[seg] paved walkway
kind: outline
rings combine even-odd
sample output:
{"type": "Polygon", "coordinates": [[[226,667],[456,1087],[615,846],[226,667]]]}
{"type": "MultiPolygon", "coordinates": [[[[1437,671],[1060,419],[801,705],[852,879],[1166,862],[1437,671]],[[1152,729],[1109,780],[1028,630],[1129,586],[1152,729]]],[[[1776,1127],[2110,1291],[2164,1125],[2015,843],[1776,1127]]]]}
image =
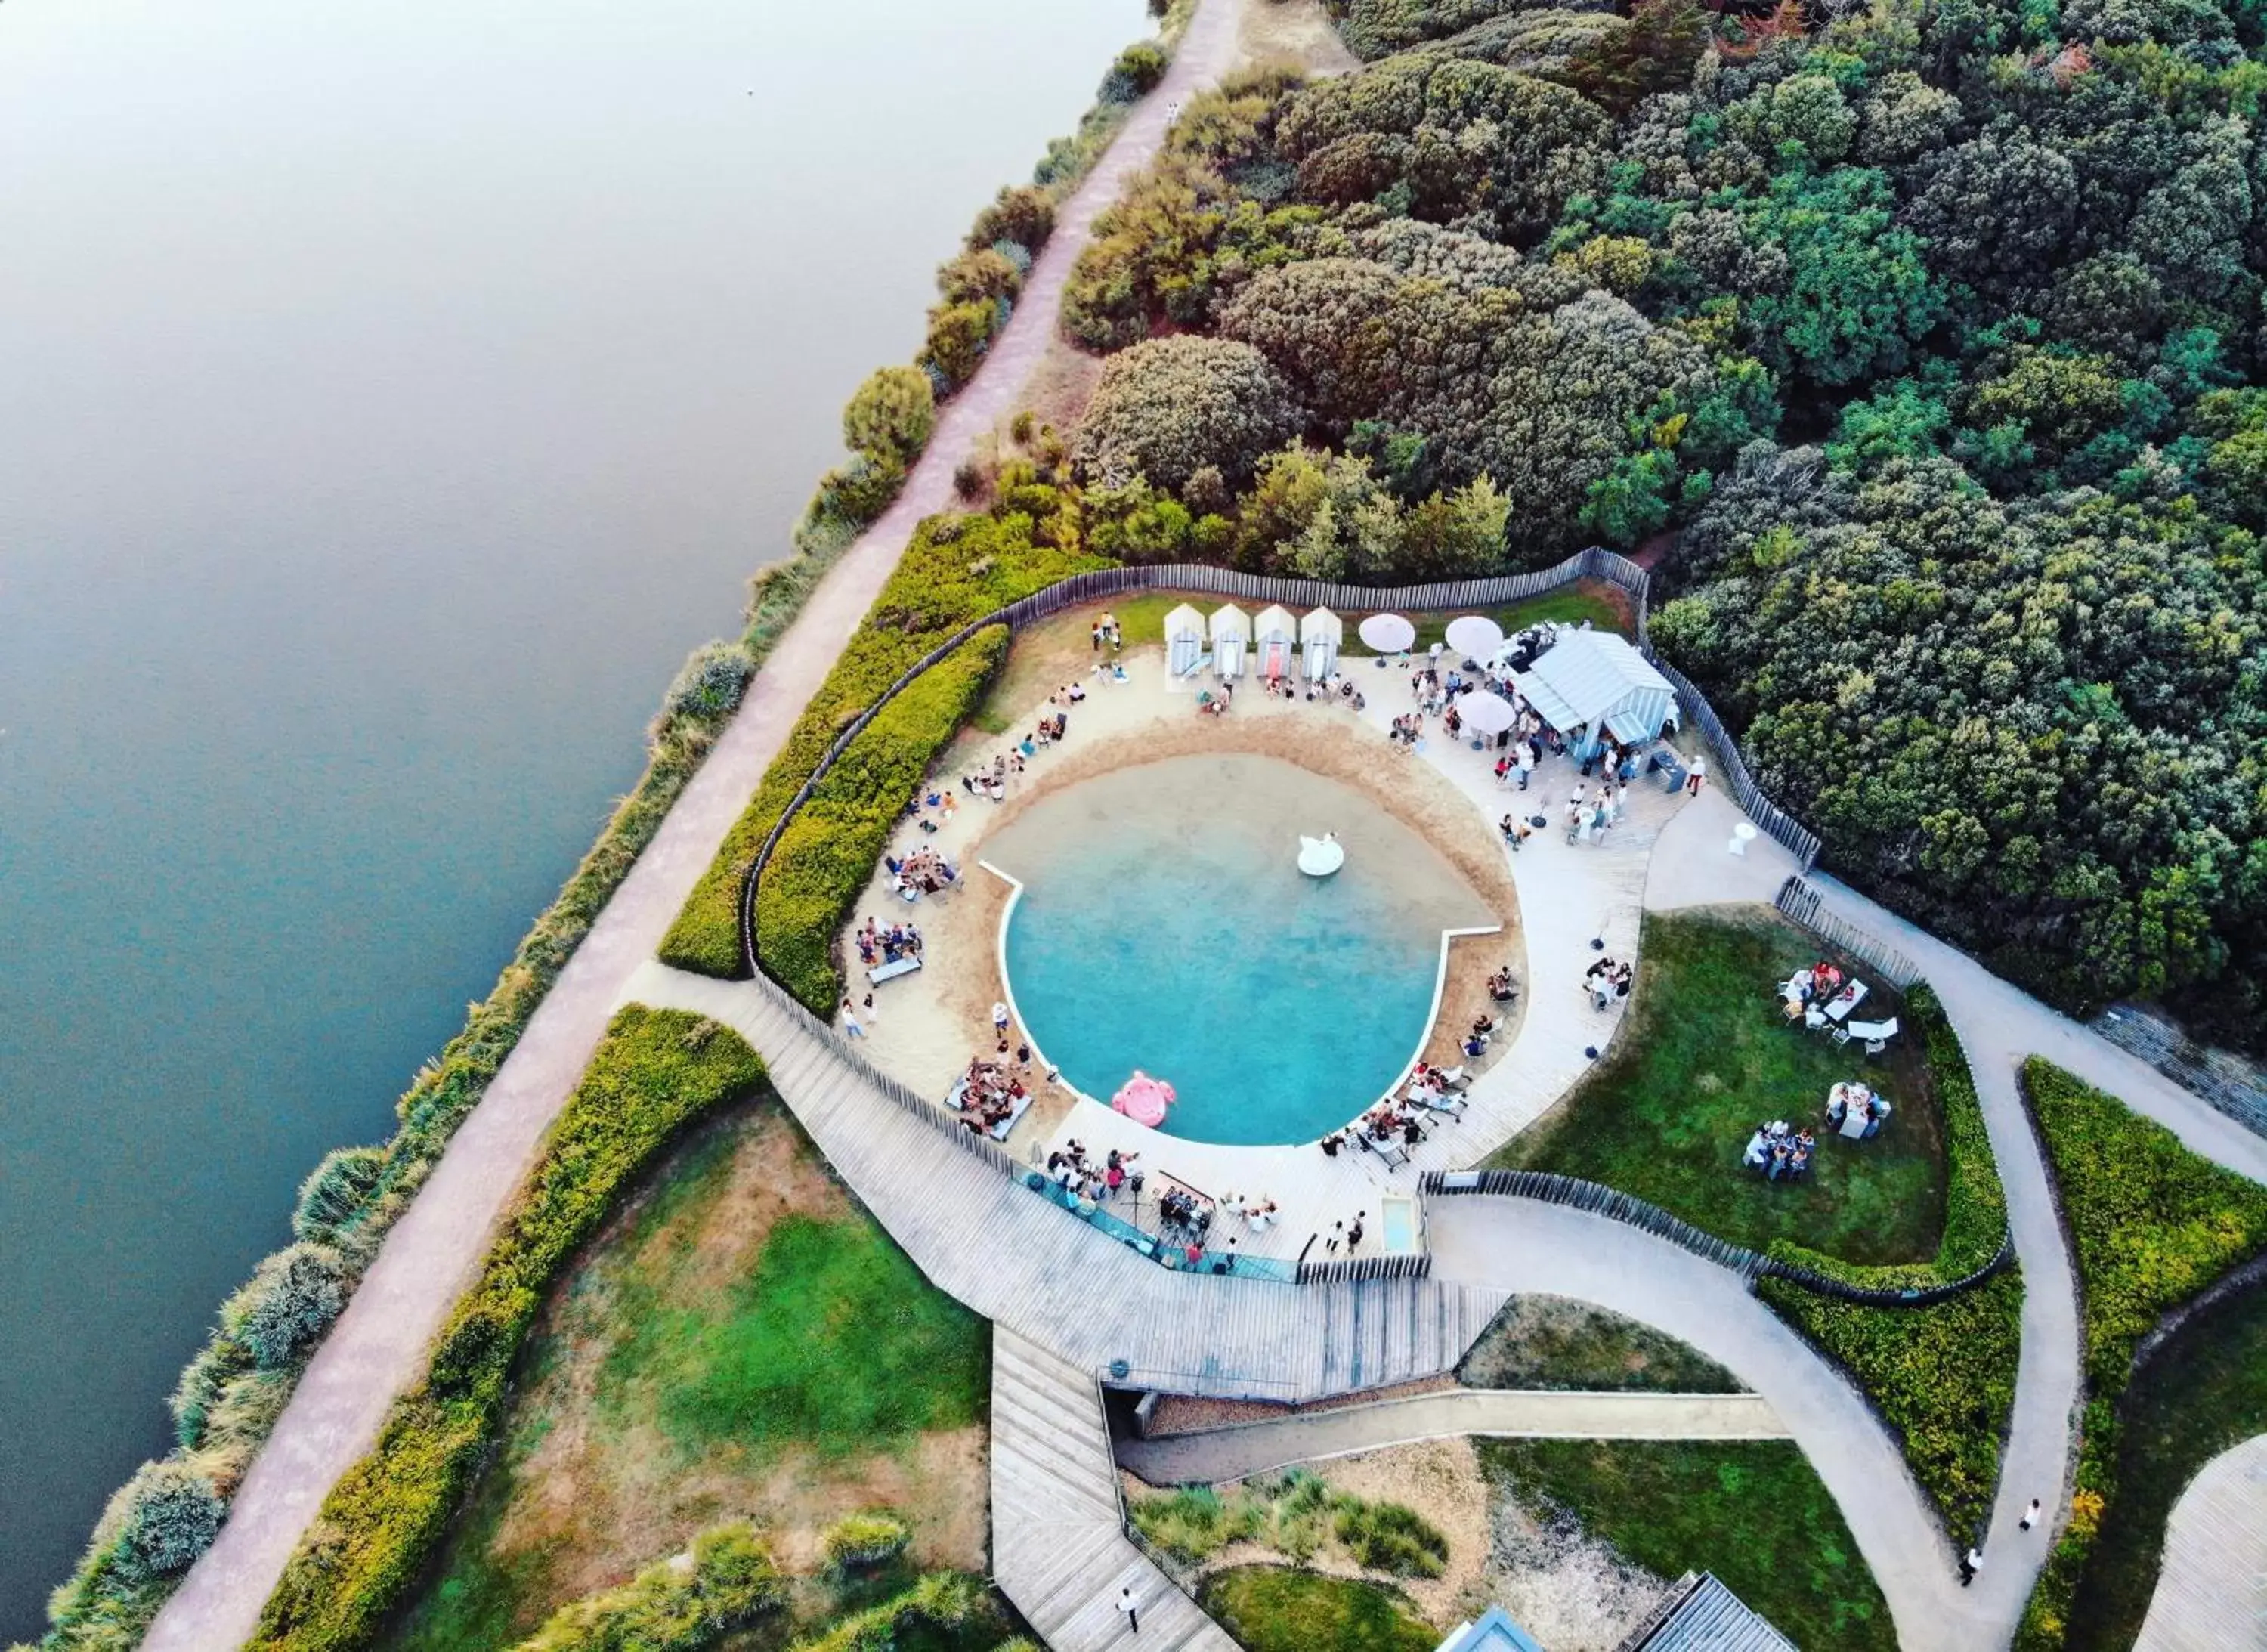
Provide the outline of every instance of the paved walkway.
{"type": "Polygon", "coordinates": [[[2267,1652],[2267,1435],[2261,1435],[2225,1452],[2204,1466],[2174,1507],[2168,1521],[2161,1573],[2134,1652],[2267,1652]]]}
{"type": "Polygon", "coordinates": [[[1203,0],[1162,85],[1138,107],[1090,177],[1064,206],[1012,318],[976,378],[943,411],[930,444],[896,503],[842,556],[752,681],[746,701],[554,987],[322,1347],[239,1491],[222,1534],[161,1612],[144,1643],[150,1652],[215,1652],[246,1641],[292,1550],[339,1476],[369,1449],[392,1399],[423,1369],[426,1346],[471,1278],[501,1209],[532,1164],[539,1142],[585,1068],[630,973],[647,959],[896,565],[918,521],[948,504],[955,467],[979,436],[1011,415],[1056,327],[1064,285],[1097,215],[1157,151],[1172,107],[1219,77],[1234,59],[1240,0],[1203,0]]]}
{"type": "Polygon", "coordinates": [[[1155,1486],[1222,1482],[1308,1462],[1421,1441],[1467,1435],[1600,1439],[1735,1441],[1788,1439],[1792,1435],[1762,1396],[1751,1393],[1686,1393],[1460,1389],[1122,1443],[1116,1454],[1120,1464],[1155,1486]]]}

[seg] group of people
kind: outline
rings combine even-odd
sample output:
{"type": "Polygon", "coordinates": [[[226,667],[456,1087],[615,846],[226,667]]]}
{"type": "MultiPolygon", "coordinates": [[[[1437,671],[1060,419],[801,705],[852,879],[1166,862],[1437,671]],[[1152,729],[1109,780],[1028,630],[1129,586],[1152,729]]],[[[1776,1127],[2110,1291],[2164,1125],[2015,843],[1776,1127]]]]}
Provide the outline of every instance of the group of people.
{"type": "Polygon", "coordinates": [[[1603,1011],[1628,996],[1633,984],[1634,968],[1631,963],[1602,954],[1584,972],[1584,986],[1590,996],[1594,1010],[1603,1011]]]}
{"type": "Polygon", "coordinates": [[[1863,1122],[1859,1139],[1870,1139],[1878,1134],[1892,1110],[1889,1101],[1861,1082],[1852,1081],[1834,1084],[1830,1092],[1824,1116],[1830,1127],[1843,1132],[1853,1110],[1863,1122]]]}
{"type": "Polygon", "coordinates": [[[885,929],[871,915],[856,933],[855,942],[862,967],[871,968],[905,958],[921,958],[924,941],[918,928],[911,923],[893,923],[885,929]]]}
{"type": "Polygon", "coordinates": [[[1788,1000],[1797,1007],[1806,1006],[1816,1001],[1831,998],[1845,984],[1845,973],[1829,960],[1821,959],[1808,966],[1794,972],[1786,984],[1788,1000]]]}
{"type": "Polygon", "coordinates": [[[1767,1179],[1798,1178],[1807,1173],[1816,1144],[1809,1130],[1793,1130],[1786,1120],[1772,1120],[1758,1126],[1742,1155],[1742,1164],[1749,1169],[1760,1171],[1767,1179]]]}
{"type": "Polygon", "coordinates": [[[1114,613],[1105,612],[1096,620],[1091,628],[1091,646],[1094,652],[1099,653],[1106,643],[1114,652],[1123,649],[1122,630],[1114,613]]]}
{"type": "Polygon", "coordinates": [[[1167,1189],[1159,1200],[1160,1222],[1169,1230],[1178,1230],[1193,1249],[1200,1248],[1210,1228],[1214,1214],[1214,1203],[1189,1190],[1177,1186],[1167,1189]]]}
{"type": "Polygon", "coordinates": [[[1516,997],[1519,988],[1513,967],[1508,963],[1487,979],[1486,988],[1491,999],[1497,1003],[1509,1003],[1516,997]]]}
{"type": "Polygon", "coordinates": [[[1225,1195],[1221,1206],[1231,1214],[1241,1216],[1252,1232],[1264,1232],[1280,1218],[1279,1206],[1271,1197],[1251,1198],[1233,1193],[1225,1195]]]}
{"type": "Polygon", "coordinates": [[[1564,812],[1567,841],[1602,842],[1609,828],[1619,823],[1625,816],[1628,790],[1627,782],[1610,778],[1601,782],[1594,796],[1584,782],[1577,782],[1569,797],[1564,812]]]}
{"type": "Polygon", "coordinates": [[[1463,1054],[1469,1060],[1478,1060],[1486,1054],[1499,1025],[1494,1017],[1484,1011],[1474,1018],[1460,1044],[1463,1054]]]}
{"type": "Polygon", "coordinates": [[[988,1133],[1012,1120],[1029,1093],[1022,1081],[1000,1062],[976,1058],[968,1064],[961,1102],[964,1125],[975,1133],[988,1133]]]}
{"type": "Polygon", "coordinates": [[[918,848],[903,858],[885,856],[884,865],[893,892],[910,899],[927,894],[934,895],[957,884],[959,870],[932,848],[918,848]]]}
{"type": "Polygon", "coordinates": [[[1074,1138],[1067,1142],[1063,1149],[1050,1152],[1046,1164],[1047,1174],[1061,1187],[1075,1196],[1099,1199],[1111,1198],[1122,1191],[1139,1198],[1145,1174],[1131,1167],[1140,1153],[1111,1149],[1102,1164],[1093,1162],[1082,1144],[1074,1138]]]}

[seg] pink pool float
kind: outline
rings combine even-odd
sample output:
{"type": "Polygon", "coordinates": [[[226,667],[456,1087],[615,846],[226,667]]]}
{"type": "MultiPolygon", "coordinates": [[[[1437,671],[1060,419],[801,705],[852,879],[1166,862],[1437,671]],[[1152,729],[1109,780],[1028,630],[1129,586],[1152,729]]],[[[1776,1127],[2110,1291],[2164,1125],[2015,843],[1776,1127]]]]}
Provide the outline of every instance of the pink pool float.
{"type": "Polygon", "coordinates": [[[1177,1096],[1170,1083],[1147,1075],[1138,1068],[1113,1097],[1111,1107],[1147,1127],[1156,1128],[1161,1126],[1177,1096]]]}

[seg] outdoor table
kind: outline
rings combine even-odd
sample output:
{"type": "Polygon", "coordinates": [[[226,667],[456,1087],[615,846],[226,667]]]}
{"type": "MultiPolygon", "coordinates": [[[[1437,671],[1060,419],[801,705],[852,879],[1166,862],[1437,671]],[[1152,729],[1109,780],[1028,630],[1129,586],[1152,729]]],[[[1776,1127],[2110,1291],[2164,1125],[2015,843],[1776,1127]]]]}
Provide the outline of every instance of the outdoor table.
{"type": "Polygon", "coordinates": [[[1826,1018],[1838,1024],[1845,1020],[1866,997],[1869,989],[1865,982],[1852,980],[1824,1009],[1826,1018]]]}

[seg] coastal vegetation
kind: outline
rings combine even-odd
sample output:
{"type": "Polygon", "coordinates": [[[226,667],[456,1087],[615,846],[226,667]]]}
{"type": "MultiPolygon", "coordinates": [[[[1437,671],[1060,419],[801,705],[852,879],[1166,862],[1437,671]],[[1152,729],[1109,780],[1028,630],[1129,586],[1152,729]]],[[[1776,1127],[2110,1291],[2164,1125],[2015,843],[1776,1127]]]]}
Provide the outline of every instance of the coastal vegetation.
{"type": "Polygon", "coordinates": [[[621,1010],[548,1135],[539,1161],[514,1200],[476,1281],[437,1338],[425,1377],[393,1403],[372,1450],[334,1487],[270,1600],[251,1645],[266,1649],[342,1648],[366,1644],[415,1575],[493,1439],[508,1396],[510,1370],[549,1282],[605,1216],[617,1194],[686,1123],[761,1084],[763,1066],[736,1036],[697,1016],[632,1007],[621,1010]]]}
{"type": "Polygon", "coordinates": [[[1796,1446],[1787,1442],[1701,1443],[1492,1439],[1476,1442],[1481,1466],[1495,1493],[1519,1501],[1538,1518],[1566,1517],[1632,1564],[1672,1581],[1688,1570],[1711,1572],[1796,1645],[1853,1652],[1892,1652],[1897,1642],[1887,1604],[1832,1498],[1796,1446]]]}
{"type": "Polygon", "coordinates": [[[2048,1062],[2035,1057],[2023,1068],[2023,1084],[2051,1168],[2080,1281],[2085,1395],[2077,1472],[2067,1518],[2035,1591],[2015,1641],[2021,1652],[2048,1652],[2068,1642],[2110,1647],[2138,1628],[2151,1581],[2131,1560],[2161,1540],[2163,1517],[2186,1472],[2201,1465],[2196,1445],[2234,1420],[2195,1408],[2214,1394],[2256,1413],[2261,1402],[2260,1381],[2221,1362],[2240,1350],[2255,1303],[2226,1322],[2239,1341],[2216,1352],[2190,1337],[2181,1345],[2180,1361],[2210,1387],[2205,1394],[2165,1388],[2155,1375],[2142,1400],[2152,1430],[2169,1434],[2178,1456],[2151,1469],[2142,1496],[2129,1500],[2120,1484],[2121,1433],[2131,1413],[2121,1406],[2146,1338],[2166,1315],[2267,1247],[2267,1191],[2186,1149],[2170,1132],[2048,1062]],[[2110,1570],[2092,1565],[2095,1546],[2114,1521],[2119,1527],[2110,1570]]]}
{"type": "Polygon", "coordinates": [[[1258,1565],[1228,1568],[1207,1577],[1199,1592],[1199,1604],[1247,1652],[1433,1652],[1440,1635],[1398,1590],[1369,1582],[1278,1566],[1258,1565]]]}
{"type": "Polygon", "coordinates": [[[1720,1366],[1678,1340],[1646,1325],[1576,1299],[1542,1296],[1513,1296],[1465,1354],[1457,1369],[1458,1381],[1468,1387],[1717,1393],[1742,1391],[1742,1384],[1720,1366]]]}

